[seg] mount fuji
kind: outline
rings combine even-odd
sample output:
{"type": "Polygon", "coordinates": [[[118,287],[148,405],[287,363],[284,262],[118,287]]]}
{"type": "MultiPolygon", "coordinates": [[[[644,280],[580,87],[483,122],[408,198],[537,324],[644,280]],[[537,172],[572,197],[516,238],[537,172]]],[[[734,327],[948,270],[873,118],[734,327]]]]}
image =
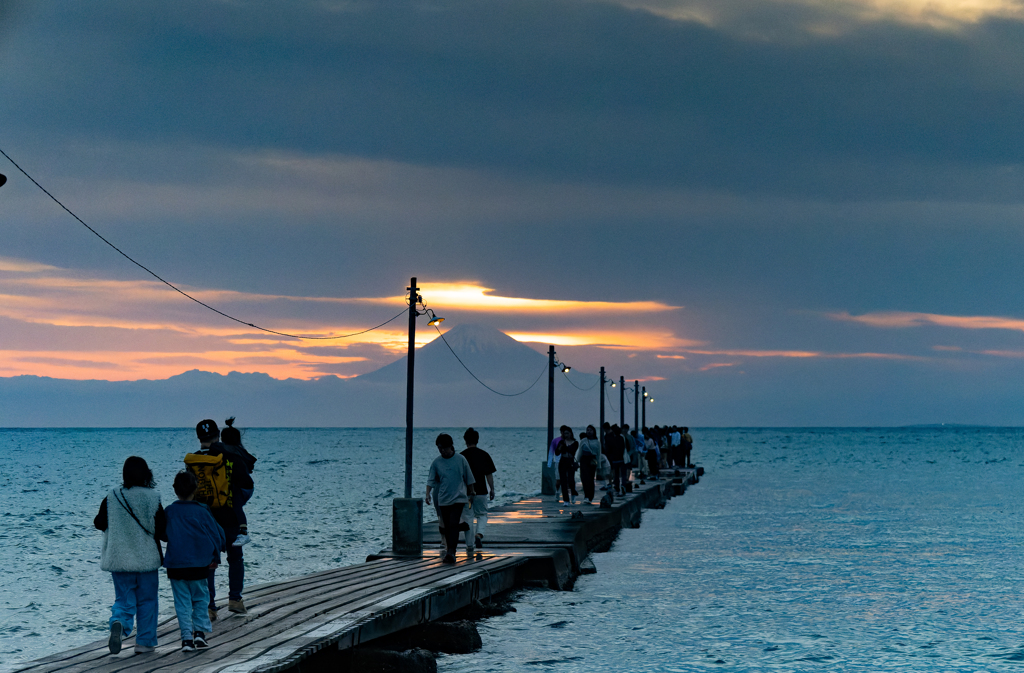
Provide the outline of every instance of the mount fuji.
{"type": "MultiPolygon", "coordinates": [[[[224,375],[194,370],[167,379],[120,382],[68,380],[34,376],[0,378],[0,427],[192,427],[199,419],[237,416],[244,427],[403,427],[405,420],[407,357],[403,357],[377,370],[351,379],[327,376],[314,380],[276,380],[265,374],[234,372],[224,375]]],[[[449,346],[440,338],[417,349],[415,363],[414,416],[416,427],[446,427],[472,425],[483,427],[537,427],[547,425],[547,357],[490,326],[465,323],[444,334],[449,346]],[[466,367],[497,393],[490,391],[468,373],[466,367]]],[[[575,384],[589,391],[580,391],[556,371],[555,386],[556,425],[596,423],[599,411],[596,375],[572,373],[575,384]]]]}

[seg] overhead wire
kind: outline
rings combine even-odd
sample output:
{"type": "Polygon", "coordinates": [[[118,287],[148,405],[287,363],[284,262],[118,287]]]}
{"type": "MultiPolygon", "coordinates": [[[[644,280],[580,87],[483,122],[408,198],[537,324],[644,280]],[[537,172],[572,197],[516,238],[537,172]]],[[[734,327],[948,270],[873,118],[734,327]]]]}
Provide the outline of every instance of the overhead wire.
{"type": "Polygon", "coordinates": [[[480,384],[492,392],[501,396],[508,397],[514,397],[524,394],[534,387],[542,377],[548,366],[547,364],[532,384],[521,392],[515,393],[503,393],[492,388],[485,383],[470,370],[470,369],[462,360],[447,341],[437,325],[434,325],[435,329],[449,350],[467,372],[480,384]]]}
{"type": "Polygon", "coordinates": [[[129,261],[174,291],[201,306],[230,320],[254,329],[279,336],[308,340],[330,340],[348,338],[370,332],[386,325],[405,313],[406,309],[388,320],[373,327],[349,334],[326,336],[316,336],[300,335],[277,331],[262,327],[235,317],[216,308],[191,295],[165,279],[123,251],[102,235],[66,206],[36,180],[6,153],[0,147],[0,153],[20,172],[53,201],[82,225],[102,241],[129,261]]]}
{"type": "Polygon", "coordinates": [[[566,379],[571,385],[579,390],[584,391],[588,391],[597,386],[600,382],[599,377],[591,386],[587,388],[583,388],[579,386],[572,382],[567,373],[563,371],[563,375],[566,379]]]}

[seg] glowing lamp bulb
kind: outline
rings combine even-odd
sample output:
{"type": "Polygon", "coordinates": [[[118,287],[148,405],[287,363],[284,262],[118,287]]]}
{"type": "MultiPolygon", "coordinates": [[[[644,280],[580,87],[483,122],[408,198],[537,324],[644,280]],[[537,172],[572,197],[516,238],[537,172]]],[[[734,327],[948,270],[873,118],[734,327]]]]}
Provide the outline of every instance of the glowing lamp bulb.
{"type": "Polygon", "coordinates": [[[571,367],[567,365],[563,365],[562,372],[565,373],[571,370],[571,367]]]}
{"type": "Polygon", "coordinates": [[[428,325],[432,326],[436,326],[438,325],[445,320],[445,319],[446,318],[434,316],[432,320],[429,321],[428,325]]]}
{"type": "Polygon", "coordinates": [[[613,382],[612,384],[611,382],[611,387],[614,388],[618,385],[617,384],[613,382]]]}

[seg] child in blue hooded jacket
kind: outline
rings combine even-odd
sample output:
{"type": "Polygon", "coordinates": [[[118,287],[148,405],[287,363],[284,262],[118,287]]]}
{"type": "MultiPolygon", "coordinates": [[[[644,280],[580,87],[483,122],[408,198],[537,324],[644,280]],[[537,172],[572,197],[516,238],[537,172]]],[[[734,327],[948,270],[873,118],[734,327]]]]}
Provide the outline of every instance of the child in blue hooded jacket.
{"type": "Polygon", "coordinates": [[[208,647],[205,634],[213,628],[208,614],[209,595],[207,584],[209,569],[218,563],[220,551],[225,547],[224,532],[205,504],[193,501],[199,483],[195,475],[186,469],[176,475],[173,487],[178,500],[166,508],[166,535],[167,547],[164,563],[171,585],[182,642],[182,650],[187,652],[208,647]]]}

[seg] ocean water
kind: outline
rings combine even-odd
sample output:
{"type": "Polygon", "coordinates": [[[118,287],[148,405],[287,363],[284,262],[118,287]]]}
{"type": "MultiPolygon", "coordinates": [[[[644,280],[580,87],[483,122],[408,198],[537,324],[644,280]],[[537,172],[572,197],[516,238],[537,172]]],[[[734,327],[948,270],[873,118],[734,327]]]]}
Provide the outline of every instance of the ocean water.
{"type": "MultiPolygon", "coordinates": [[[[123,460],[134,454],[147,459],[165,506],[175,499],[171,484],[185,454],[199,447],[191,429],[0,430],[0,664],[28,660],[104,638],[114,596],[110,575],[98,567],[102,536],[91,523],[109,489],[120,483],[123,460]]],[[[391,499],[404,493],[405,429],[250,430],[243,436],[243,443],[258,459],[253,476],[257,488],[246,509],[253,541],[244,547],[247,583],[254,584],[364,561],[366,556],[391,545],[391,499]]],[[[510,503],[539,492],[539,466],[544,456],[545,430],[481,429],[480,446],[491,452],[496,462],[496,503],[510,503]]],[[[422,495],[430,462],[438,455],[433,441],[440,430],[459,438],[466,428],[417,430],[414,439],[414,494],[422,495]]],[[[166,577],[161,573],[160,597],[161,615],[173,615],[173,601],[166,577]]],[[[227,596],[227,571],[218,572],[218,598],[227,596]]]]}
{"type": "MultiPolygon", "coordinates": [[[[521,591],[513,613],[481,622],[482,651],[439,659],[441,671],[1004,671],[1024,668],[1024,609],[1021,543],[1024,532],[1024,458],[1020,453],[1024,429],[922,428],[916,429],[701,429],[694,431],[694,459],[708,470],[702,481],[663,510],[645,511],[641,528],[623,531],[609,552],[593,555],[599,573],[581,577],[572,592],[521,591]]],[[[20,661],[103,637],[112,594],[109,576],[98,568],[100,535],[90,524],[102,497],[119,479],[122,460],[133,453],[149,459],[165,502],[173,498],[169,485],[182,455],[196,444],[191,430],[0,431],[0,661],[20,661]]],[[[251,430],[244,442],[258,458],[256,495],[248,508],[255,541],[246,547],[248,579],[254,583],[357,561],[389,543],[390,501],[403,485],[404,431],[387,430],[251,430]]],[[[513,501],[538,489],[544,430],[482,430],[482,444],[496,457],[499,501],[513,501]]],[[[417,433],[415,491],[421,492],[437,429],[417,433]]],[[[173,612],[166,583],[161,598],[164,613],[173,612]]]]}
{"type": "Polygon", "coordinates": [[[521,591],[516,612],[486,621],[481,627],[484,649],[471,655],[445,657],[440,670],[455,671],[1018,671],[1024,669],[1024,506],[1024,430],[957,428],[894,430],[697,430],[694,455],[708,470],[699,484],[661,510],[646,511],[640,529],[623,531],[609,552],[593,555],[598,574],[580,577],[573,592],[521,591]]]}

